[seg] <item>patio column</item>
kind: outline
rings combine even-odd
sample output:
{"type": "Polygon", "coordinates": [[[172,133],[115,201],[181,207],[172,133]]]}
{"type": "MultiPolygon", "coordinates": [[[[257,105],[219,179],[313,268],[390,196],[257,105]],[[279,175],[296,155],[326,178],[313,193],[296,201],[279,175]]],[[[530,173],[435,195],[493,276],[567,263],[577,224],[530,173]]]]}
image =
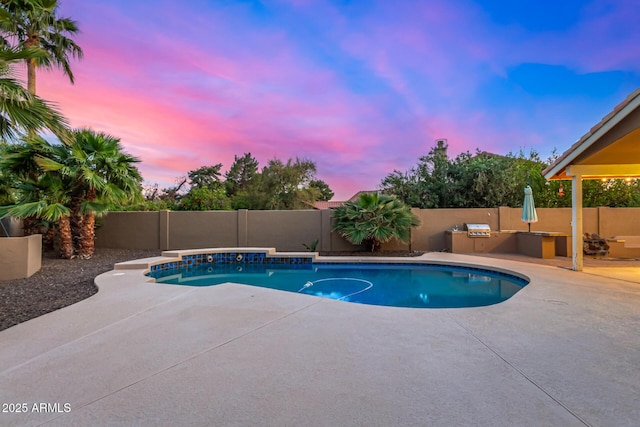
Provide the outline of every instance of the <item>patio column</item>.
{"type": "Polygon", "coordinates": [[[575,271],[583,271],[583,222],[582,189],[582,174],[575,174],[572,178],[572,262],[572,269],[575,271]]]}

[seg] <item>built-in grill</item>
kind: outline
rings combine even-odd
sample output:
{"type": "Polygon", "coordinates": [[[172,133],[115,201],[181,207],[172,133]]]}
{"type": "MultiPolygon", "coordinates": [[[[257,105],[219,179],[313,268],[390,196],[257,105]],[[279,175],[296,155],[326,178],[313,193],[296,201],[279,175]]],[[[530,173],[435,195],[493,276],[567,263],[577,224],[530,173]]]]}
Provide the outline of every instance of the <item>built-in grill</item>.
{"type": "Polygon", "coordinates": [[[491,237],[491,232],[489,224],[482,224],[478,223],[472,224],[467,223],[465,226],[467,230],[467,237],[491,237]]]}

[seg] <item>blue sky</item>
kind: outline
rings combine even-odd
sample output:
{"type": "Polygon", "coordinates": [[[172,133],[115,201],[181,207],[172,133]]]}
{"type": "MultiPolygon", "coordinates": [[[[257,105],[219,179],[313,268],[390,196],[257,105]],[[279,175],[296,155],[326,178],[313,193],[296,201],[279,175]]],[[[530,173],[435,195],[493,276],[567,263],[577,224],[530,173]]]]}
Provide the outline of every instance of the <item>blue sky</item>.
{"type": "Polygon", "coordinates": [[[147,182],[169,187],[175,178],[201,166],[221,163],[228,169],[235,155],[251,152],[264,166],[269,159],[307,158],[317,162],[318,177],[329,183],[341,200],[360,190],[376,188],[387,173],[411,168],[441,138],[448,139],[450,155],[478,149],[501,154],[534,149],[545,159],[555,149],[562,152],[640,85],[640,7],[635,0],[554,1],[376,0],[176,1],[62,0],[59,15],[76,19],[82,31],[76,41],[85,49],[85,59],[72,63],[77,82],[71,86],[57,70],[39,75],[39,94],[57,103],[74,127],[88,126],[120,137],[128,152],[142,158],[140,169],[147,182]]]}

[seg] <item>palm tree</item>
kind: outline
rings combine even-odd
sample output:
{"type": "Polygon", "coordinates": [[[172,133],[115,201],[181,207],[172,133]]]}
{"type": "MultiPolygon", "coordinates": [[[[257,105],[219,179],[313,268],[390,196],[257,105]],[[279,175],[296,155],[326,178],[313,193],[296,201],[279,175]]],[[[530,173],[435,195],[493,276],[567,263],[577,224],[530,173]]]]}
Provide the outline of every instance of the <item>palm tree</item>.
{"type": "MultiPolygon", "coordinates": [[[[0,168],[0,206],[8,205],[12,203],[13,199],[11,192],[10,178],[7,173],[3,172],[2,168],[0,168]]],[[[6,156],[6,151],[8,147],[7,143],[1,140],[0,141],[0,159],[4,159],[6,156]]]]}
{"type": "Polygon", "coordinates": [[[63,258],[72,258],[74,253],[71,236],[69,221],[70,210],[67,206],[71,200],[66,190],[68,183],[61,174],[42,174],[36,161],[37,159],[52,156],[55,148],[40,137],[28,143],[12,144],[4,147],[3,156],[0,160],[0,168],[7,178],[7,184],[16,196],[15,204],[0,207],[0,217],[11,216],[25,219],[25,228],[33,227],[25,234],[34,234],[39,231],[39,219],[58,222],[58,231],[60,239],[60,250],[63,258]]]}
{"type": "Polygon", "coordinates": [[[1,4],[2,10],[0,14],[0,28],[4,34],[3,41],[8,45],[12,40],[19,48],[35,48],[41,50],[46,54],[40,57],[25,58],[27,69],[27,85],[29,92],[36,95],[36,68],[40,67],[51,68],[55,66],[62,69],[65,75],[69,77],[70,82],[74,84],[74,77],[69,64],[70,57],[80,59],[83,55],[82,49],[69,37],[78,33],[78,27],[76,22],[69,18],[61,18],[56,16],[58,5],[58,0],[2,0],[1,4]]]}
{"type": "Polygon", "coordinates": [[[39,201],[19,201],[16,205],[0,207],[0,218],[6,216],[11,216],[19,218],[29,218],[36,217],[44,220],[58,223],[58,233],[60,241],[60,249],[61,257],[67,259],[73,258],[74,254],[69,219],[70,211],[66,204],[68,204],[69,197],[65,190],[65,186],[61,177],[54,175],[44,175],[38,182],[26,181],[17,188],[26,190],[26,192],[33,191],[35,188],[41,196],[39,201]]]}
{"type": "MultiPolygon", "coordinates": [[[[38,184],[41,177],[41,171],[35,160],[36,156],[47,155],[51,148],[48,143],[41,138],[37,138],[29,143],[22,142],[13,144],[5,144],[0,159],[0,167],[2,171],[4,184],[4,194],[9,197],[9,201],[25,204],[42,200],[46,193],[38,184]]],[[[34,216],[22,216],[24,235],[40,234],[40,219],[34,216]]]]}
{"type": "Polygon", "coordinates": [[[11,175],[13,189],[18,195],[16,204],[0,208],[0,216],[10,215],[24,218],[32,216],[51,221],[58,221],[62,256],[67,259],[76,256],[89,259],[94,253],[95,227],[95,217],[107,212],[110,206],[122,204],[141,196],[140,185],[142,179],[135,165],[139,160],[123,152],[119,139],[106,134],[85,129],[73,131],[73,140],[67,144],[52,145],[40,137],[30,137],[26,143],[14,144],[4,150],[7,155],[0,160],[0,170],[11,175]]]}
{"type": "Polygon", "coordinates": [[[377,251],[381,249],[381,244],[395,238],[406,243],[410,238],[411,228],[419,225],[419,220],[411,211],[409,207],[393,196],[381,195],[374,193],[362,193],[357,200],[348,202],[334,211],[334,226],[333,230],[338,232],[349,241],[354,244],[366,244],[370,251],[377,251]]]}
{"type": "Polygon", "coordinates": [[[141,197],[141,176],[135,165],[140,160],[123,152],[119,139],[104,133],[97,133],[89,128],[73,131],[73,138],[70,144],[57,146],[53,156],[38,156],[34,161],[46,172],[61,173],[68,181],[66,188],[70,198],[69,202],[71,227],[78,257],[87,259],[93,255],[95,246],[95,215],[103,215],[108,211],[110,206],[122,204],[141,197]]]}
{"type": "Polygon", "coordinates": [[[62,139],[66,139],[67,125],[66,120],[52,105],[26,90],[22,87],[20,83],[11,77],[11,65],[17,61],[27,58],[41,57],[42,53],[34,49],[18,50],[0,46],[0,138],[7,140],[15,139],[24,132],[35,133],[46,128],[62,139]]]}

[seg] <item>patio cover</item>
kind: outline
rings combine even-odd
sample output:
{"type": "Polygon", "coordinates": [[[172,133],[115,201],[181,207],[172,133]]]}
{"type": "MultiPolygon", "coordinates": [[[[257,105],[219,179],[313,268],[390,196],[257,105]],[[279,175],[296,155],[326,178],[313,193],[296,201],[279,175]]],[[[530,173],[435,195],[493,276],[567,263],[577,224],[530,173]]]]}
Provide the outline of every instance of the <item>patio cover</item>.
{"type": "Polygon", "coordinates": [[[572,230],[573,270],[581,271],[583,267],[582,188],[582,179],[623,178],[640,178],[640,88],[632,93],[620,104],[566,151],[552,164],[541,173],[548,180],[572,180],[572,230]]]}

